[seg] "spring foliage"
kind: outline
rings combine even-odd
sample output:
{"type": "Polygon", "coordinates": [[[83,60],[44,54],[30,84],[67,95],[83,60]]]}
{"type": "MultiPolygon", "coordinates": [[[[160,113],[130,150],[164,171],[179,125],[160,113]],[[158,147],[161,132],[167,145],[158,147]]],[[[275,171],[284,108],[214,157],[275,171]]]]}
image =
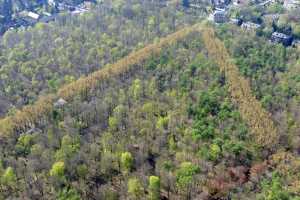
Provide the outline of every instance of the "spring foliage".
{"type": "Polygon", "coordinates": [[[279,139],[279,135],[274,123],[271,119],[270,113],[269,113],[264,109],[259,101],[253,96],[249,83],[245,78],[241,76],[238,69],[236,65],[233,64],[227,51],[223,43],[216,37],[214,32],[212,28],[208,28],[203,31],[203,39],[207,50],[210,56],[214,58],[220,69],[225,75],[226,80],[229,86],[229,91],[231,95],[232,101],[237,104],[242,117],[248,124],[254,136],[256,143],[261,146],[271,148],[277,144],[279,139]]]}
{"type": "Polygon", "coordinates": [[[14,115],[0,120],[0,137],[4,137],[11,134],[24,131],[36,123],[38,123],[46,119],[53,109],[54,100],[60,97],[68,101],[77,95],[87,96],[89,92],[101,87],[101,84],[105,84],[105,81],[111,78],[124,75],[131,70],[134,70],[134,68],[151,56],[157,55],[167,46],[171,45],[184,38],[189,34],[198,30],[198,23],[196,25],[184,28],[163,38],[162,37],[158,43],[151,44],[135,52],[133,52],[127,56],[113,64],[109,64],[102,69],[91,74],[86,77],[78,79],[78,80],[60,88],[57,94],[53,95],[48,95],[40,98],[35,104],[26,106],[14,115]]]}

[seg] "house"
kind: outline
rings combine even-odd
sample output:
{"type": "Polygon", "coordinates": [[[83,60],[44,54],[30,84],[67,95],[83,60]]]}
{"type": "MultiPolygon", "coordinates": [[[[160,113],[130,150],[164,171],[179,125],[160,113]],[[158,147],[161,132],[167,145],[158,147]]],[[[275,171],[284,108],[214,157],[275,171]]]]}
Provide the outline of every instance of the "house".
{"type": "Polygon", "coordinates": [[[204,7],[198,4],[190,4],[190,7],[193,8],[198,9],[202,9],[204,7]]]}
{"type": "Polygon", "coordinates": [[[58,7],[57,5],[58,10],[63,11],[74,11],[75,9],[75,7],[74,6],[63,3],[58,3],[58,7]]]}
{"type": "Polygon", "coordinates": [[[249,4],[249,0],[232,0],[234,6],[247,6],[245,5],[249,4]]]}
{"type": "Polygon", "coordinates": [[[189,4],[189,7],[197,9],[202,9],[203,7],[203,1],[199,0],[189,0],[187,1],[186,0],[184,4],[186,4],[186,2],[190,3],[189,4]]]}
{"type": "Polygon", "coordinates": [[[273,34],[272,32],[271,40],[272,42],[279,43],[283,44],[284,46],[288,46],[292,45],[293,39],[293,37],[289,35],[283,34],[285,33],[274,32],[273,34]]]}
{"type": "Polygon", "coordinates": [[[262,25],[251,22],[245,22],[243,23],[242,23],[241,27],[245,30],[250,31],[254,31],[261,27],[261,26],[262,25]]]}
{"type": "Polygon", "coordinates": [[[38,20],[40,17],[40,15],[36,13],[29,11],[27,14],[27,16],[35,20],[38,20]]]}
{"type": "Polygon", "coordinates": [[[53,0],[48,0],[48,5],[55,7],[56,6],[56,2],[53,0]]]}
{"type": "Polygon", "coordinates": [[[273,0],[267,0],[258,4],[260,5],[258,6],[265,6],[263,7],[268,6],[273,3],[273,0]]]}
{"type": "Polygon", "coordinates": [[[67,100],[66,102],[63,98],[61,98],[55,102],[54,105],[55,108],[62,108],[66,103],[67,105],[67,100]]]}
{"type": "Polygon", "coordinates": [[[230,0],[211,0],[211,4],[215,6],[216,7],[220,8],[224,8],[228,5],[230,4],[230,0]]]}
{"type": "Polygon", "coordinates": [[[300,0],[284,0],[284,5],[283,3],[284,8],[288,10],[292,10],[300,7],[300,0]]]}
{"type": "Polygon", "coordinates": [[[80,14],[82,14],[88,11],[87,9],[79,7],[76,7],[74,11],[70,12],[75,15],[80,14]]]}
{"type": "Polygon", "coordinates": [[[238,26],[240,26],[242,23],[242,19],[235,18],[231,18],[230,21],[230,23],[234,24],[238,26]]]}
{"type": "Polygon", "coordinates": [[[88,1],[84,1],[86,2],[83,2],[83,8],[87,9],[88,10],[92,9],[93,5],[93,2],[88,1]]]}
{"type": "Polygon", "coordinates": [[[213,15],[213,19],[215,23],[224,23],[228,21],[228,19],[227,12],[224,10],[218,10],[214,12],[213,15]]]}

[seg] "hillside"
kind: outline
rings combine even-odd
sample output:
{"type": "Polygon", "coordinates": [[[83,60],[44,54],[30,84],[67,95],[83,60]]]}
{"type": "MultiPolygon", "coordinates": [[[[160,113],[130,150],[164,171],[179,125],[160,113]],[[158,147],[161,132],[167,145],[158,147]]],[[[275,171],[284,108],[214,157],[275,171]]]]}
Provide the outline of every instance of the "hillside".
{"type": "MultiPolygon", "coordinates": [[[[251,101],[235,95],[234,86],[249,91],[250,85],[232,81],[238,79],[244,81],[240,74],[223,73],[223,63],[231,62],[222,43],[214,35],[211,29],[195,25],[161,39],[159,43],[147,46],[107,67],[60,89],[58,94],[44,99],[1,122],[2,131],[10,131],[9,137],[4,137],[2,148],[4,180],[2,189],[4,197],[21,195],[33,199],[81,199],[95,199],[99,198],[118,199],[137,199],[165,197],[171,199],[208,199],[225,198],[229,195],[242,200],[246,195],[252,199],[261,198],[274,190],[280,195],[295,196],[294,191],[286,192],[280,187],[274,189],[272,185],[281,180],[275,171],[280,170],[282,159],[293,159],[293,154],[280,151],[277,140],[270,140],[279,152],[266,148],[265,140],[260,140],[258,136],[268,137],[271,132],[263,133],[265,120],[272,124],[268,114],[259,106],[257,111],[244,109],[243,101],[253,104],[261,105],[249,93],[251,101]],[[68,103],[57,107],[52,105],[59,96],[64,97],[68,103]],[[243,112],[258,112],[257,125],[252,123],[252,116],[243,112]],[[12,124],[13,129],[4,126],[12,124]],[[272,178],[267,175],[274,172],[272,178]],[[215,52],[213,46],[219,47],[215,52]],[[219,61],[217,57],[224,59],[219,61]]],[[[299,164],[295,161],[287,170],[295,170],[299,164]]],[[[232,71],[239,69],[233,65],[232,71]]]]}
{"type": "Polygon", "coordinates": [[[111,2],[107,0],[89,13],[78,16],[61,15],[55,22],[40,24],[26,30],[9,30],[0,41],[0,175],[0,199],[61,200],[99,199],[110,200],[194,200],[255,200],[299,200],[300,194],[300,145],[300,76],[300,48],[270,41],[258,31],[246,30],[233,23],[214,23],[204,20],[203,9],[197,9],[198,4],[183,0],[182,5],[175,2],[165,7],[157,1],[131,0],[111,2]]]}

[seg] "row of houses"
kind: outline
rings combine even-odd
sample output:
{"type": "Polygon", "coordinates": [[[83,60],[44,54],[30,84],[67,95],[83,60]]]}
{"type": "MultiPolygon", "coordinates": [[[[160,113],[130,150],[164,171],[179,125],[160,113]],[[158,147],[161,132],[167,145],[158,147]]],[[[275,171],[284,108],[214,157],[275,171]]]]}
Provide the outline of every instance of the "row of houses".
{"type": "Polygon", "coordinates": [[[284,9],[291,10],[295,9],[300,8],[300,0],[285,0],[283,4],[283,6],[286,8],[284,9]]]}
{"type": "MultiPolygon", "coordinates": [[[[244,22],[240,19],[236,18],[230,18],[226,10],[230,6],[232,1],[234,6],[235,4],[239,6],[245,4],[245,0],[211,0],[212,5],[215,10],[208,18],[208,19],[213,21],[217,24],[226,23],[231,23],[241,27],[244,31],[255,31],[261,28],[261,24],[256,23],[249,21],[244,22]]],[[[270,41],[276,43],[280,43],[285,46],[289,46],[295,44],[299,44],[300,41],[294,40],[293,36],[284,33],[276,32],[276,31],[271,34],[270,41]]],[[[287,9],[294,9],[300,7],[300,0],[284,0],[284,7],[287,9]]],[[[262,6],[267,6],[275,2],[277,0],[251,0],[256,4],[262,6]]],[[[265,19],[274,21],[279,18],[278,14],[265,15],[265,19]]],[[[194,5],[198,5],[202,1],[196,0],[187,1],[194,5]]]]}
{"type": "MultiPolygon", "coordinates": [[[[13,18],[10,23],[7,24],[7,29],[26,28],[24,27],[32,26],[38,22],[47,23],[51,21],[55,20],[57,14],[53,14],[46,12],[38,13],[33,11],[25,10],[16,14],[13,18]]],[[[81,14],[90,10],[92,6],[92,4],[94,3],[85,1],[84,3],[75,6],[73,5],[69,5],[65,3],[57,3],[53,0],[48,0],[49,5],[55,6],[58,10],[58,12],[68,12],[72,14],[81,14]]]]}
{"type": "MultiPolygon", "coordinates": [[[[250,22],[243,22],[241,19],[229,18],[227,12],[224,10],[215,10],[213,14],[213,21],[218,24],[223,23],[228,23],[226,22],[232,23],[236,25],[241,26],[242,29],[246,31],[255,31],[262,27],[261,26],[261,25],[256,23],[250,22]]],[[[285,46],[289,46],[293,44],[293,36],[278,32],[273,32],[270,40],[275,43],[280,43],[284,45],[285,46]]]]}

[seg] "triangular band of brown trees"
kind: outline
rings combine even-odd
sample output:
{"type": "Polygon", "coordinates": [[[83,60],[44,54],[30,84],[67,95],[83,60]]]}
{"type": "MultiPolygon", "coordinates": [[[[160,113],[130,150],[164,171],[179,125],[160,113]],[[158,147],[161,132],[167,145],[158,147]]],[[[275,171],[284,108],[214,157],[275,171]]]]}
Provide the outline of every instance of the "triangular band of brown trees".
{"type": "Polygon", "coordinates": [[[249,83],[245,78],[240,75],[237,67],[230,61],[230,57],[224,45],[220,40],[216,38],[213,29],[199,24],[182,29],[161,39],[158,43],[151,44],[137,51],[132,53],[113,64],[109,64],[102,69],[63,87],[59,90],[57,94],[40,97],[35,104],[26,106],[21,110],[18,111],[13,115],[0,120],[0,136],[3,137],[23,132],[37,124],[41,123],[47,119],[53,109],[53,102],[60,97],[68,101],[78,95],[85,96],[89,93],[100,87],[102,83],[111,78],[125,74],[130,71],[135,69],[141,63],[151,56],[156,55],[162,52],[165,46],[171,45],[184,38],[191,33],[196,32],[202,32],[204,42],[206,46],[209,56],[213,57],[220,68],[225,74],[226,79],[229,86],[229,91],[232,97],[233,102],[237,104],[242,117],[248,124],[254,136],[255,141],[261,146],[271,147],[278,142],[278,133],[269,113],[263,109],[261,105],[252,94],[249,83]]]}

